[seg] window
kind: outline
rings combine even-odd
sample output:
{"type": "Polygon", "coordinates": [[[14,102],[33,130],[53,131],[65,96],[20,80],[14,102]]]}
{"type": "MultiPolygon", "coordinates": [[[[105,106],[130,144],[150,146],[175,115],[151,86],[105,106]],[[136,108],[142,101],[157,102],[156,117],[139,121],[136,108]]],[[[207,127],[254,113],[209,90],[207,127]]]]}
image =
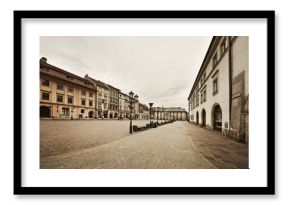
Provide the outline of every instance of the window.
{"type": "Polygon", "coordinates": [[[89,106],[93,106],[93,101],[91,99],[89,102],[89,106]]]}
{"type": "Polygon", "coordinates": [[[203,102],[203,93],[201,93],[201,105],[203,102]]]}
{"type": "Polygon", "coordinates": [[[220,53],[221,55],[225,52],[226,48],[226,39],[225,37],[220,45],[220,53]]]}
{"type": "Polygon", "coordinates": [[[68,96],[67,100],[68,104],[73,104],[73,97],[72,96],[68,96]]]}
{"type": "Polygon", "coordinates": [[[70,115],[69,108],[62,108],[62,115],[65,116],[69,116],[70,115]]]}
{"type": "Polygon", "coordinates": [[[89,92],[89,97],[93,97],[93,93],[91,92],[89,92]]]}
{"type": "Polygon", "coordinates": [[[216,52],[213,58],[213,62],[212,60],[213,64],[213,67],[215,67],[217,63],[217,54],[216,52]]]}
{"type": "Polygon", "coordinates": [[[49,93],[42,93],[42,100],[49,100],[49,93]]]}
{"type": "Polygon", "coordinates": [[[59,90],[63,90],[63,84],[61,83],[57,83],[57,89],[59,90]]]}
{"type": "Polygon", "coordinates": [[[63,96],[61,95],[57,95],[57,102],[63,102],[63,96]]]}
{"type": "Polygon", "coordinates": [[[206,100],[206,88],[203,92],[203,102],[207,101],[206,100]]]}
{"type": "Polygon", "coordinates": [[[86,91],[83,91],[82,89],[81,94],[83,96],[87,95],[86,94],[86,91]]]}
{"type": "Polygon", "coordinates": [[[81,100],[81,105],[85,105],[84,106],[86,105],[86,100],[84,99],[81,100]]]}
{"type": "Polygon", "coordinates": [[[213,81],[213,95],[216,95],[218,92],[218,78],[215,78],[213,81]]]}
{"type": "Polygon", "coordinates": [[[68,92],[72,92],[71,93],[73,92],[73,87],[68,87],[68,92]]]}
{"type": "Polygon", "coordinates": [[[197,96],[196,101],[196,108],[199,104],[199,96],[197,96]]]}
{"type": "Polygon", "coordinates": [[[43,79],[42,81],[42,85],[47,86],[49,86],[50,81],[46,79],[43,79]]]}
{"type": "Polygon", "coordinates": [[[85,110],[83,109],[81,109],[81,113],[83,114],[85,110]]]}

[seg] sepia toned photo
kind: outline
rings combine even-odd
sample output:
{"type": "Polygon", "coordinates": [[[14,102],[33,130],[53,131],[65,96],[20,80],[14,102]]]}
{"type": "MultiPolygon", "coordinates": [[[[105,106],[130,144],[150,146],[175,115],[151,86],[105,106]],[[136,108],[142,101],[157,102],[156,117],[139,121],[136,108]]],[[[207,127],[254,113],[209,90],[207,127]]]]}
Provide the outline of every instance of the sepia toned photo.
{"type": "Polygon", "coordinates": [[[40,81],[39,85],[40,143],[40,169],[249,169],[249,154],[248,150],[249,140],[249,36],[41,36],[39,40],[40,50],[39,63],[40,81]]]}

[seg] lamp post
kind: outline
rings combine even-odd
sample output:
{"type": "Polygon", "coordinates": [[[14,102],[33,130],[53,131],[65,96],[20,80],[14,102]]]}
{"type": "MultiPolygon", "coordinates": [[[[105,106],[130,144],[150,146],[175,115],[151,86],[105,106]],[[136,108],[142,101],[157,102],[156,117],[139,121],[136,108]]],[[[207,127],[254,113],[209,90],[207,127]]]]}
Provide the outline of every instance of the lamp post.
{"type": "Polygon", "coordinates": [[[130,122],[129,131],[131,135],[133,133],[132,126],[132,112],[133,104],[132,106],[134,93],[132,91],[129,93],[130,101],[130,122]]]}
{"type": "Polygon", "coordinates": [[[152,125],[151,119],[152,109],[153,103],[149,103],[150,108],[149,112],[150,112],[149,120],[150,118],[150,128],[152,125]]]}
{"type": "Polygon", "coordinates": [[[159,107],[157,107],[157,122],[158,124],[158,119],[159,115],[158,117],[159,107]]]}

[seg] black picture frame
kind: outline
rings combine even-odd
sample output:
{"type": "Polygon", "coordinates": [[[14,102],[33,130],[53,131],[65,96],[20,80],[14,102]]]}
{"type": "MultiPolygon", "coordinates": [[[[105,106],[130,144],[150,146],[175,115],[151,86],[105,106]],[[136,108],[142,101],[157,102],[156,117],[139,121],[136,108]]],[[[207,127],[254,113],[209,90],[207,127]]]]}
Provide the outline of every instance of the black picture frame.
{"type": "Polygon", "coordinates": [[[123,194],[130,195],[191,195],[195,194],[202,195],[206,194],[217,195],[221,194],[225,195],[271,195],[275,194],[275,11],[14,11],[14,194],[19,195],[45,195],[49,194],[58,195],[73,195],[77,194],[86,195],[106,195],[110,194],[119,195],[123,194]],[[22,141],[22,123],[21,119],[22,115],[21,106],[22,98],[21,87],[21,78],[23,71],[21,66],[22,58],[21,48],[22,30],[22,19],[34,19],[32,18],[43,19],[68,18],[79,18],[83,19],[92,18],[123,18],[127,19],[134,18],[140,19],[155,18],[184,19],[188,18],[235,19],[265,19],[267,23],[267,108],[267,186],[265,187],[22,187],[22,168],[23,162],[21,159],[22,151],[21,147],[22,141]]]}

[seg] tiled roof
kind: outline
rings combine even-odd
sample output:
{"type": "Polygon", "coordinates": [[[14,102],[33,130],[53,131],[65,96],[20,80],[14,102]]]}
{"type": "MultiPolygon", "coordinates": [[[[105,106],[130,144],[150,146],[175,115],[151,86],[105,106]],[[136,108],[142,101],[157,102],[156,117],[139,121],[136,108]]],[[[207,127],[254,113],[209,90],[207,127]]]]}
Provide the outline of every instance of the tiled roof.
{"type": "Polygon", "coordinates": [[[53,77],[57,79],[65,81],[73,84],[77,84],[78,85],[86,88],[95,90],[94,86],[86,79],[69,72],[52,65],[42,60],[40,60],[40,73],[45,75],[53,77]]]}

